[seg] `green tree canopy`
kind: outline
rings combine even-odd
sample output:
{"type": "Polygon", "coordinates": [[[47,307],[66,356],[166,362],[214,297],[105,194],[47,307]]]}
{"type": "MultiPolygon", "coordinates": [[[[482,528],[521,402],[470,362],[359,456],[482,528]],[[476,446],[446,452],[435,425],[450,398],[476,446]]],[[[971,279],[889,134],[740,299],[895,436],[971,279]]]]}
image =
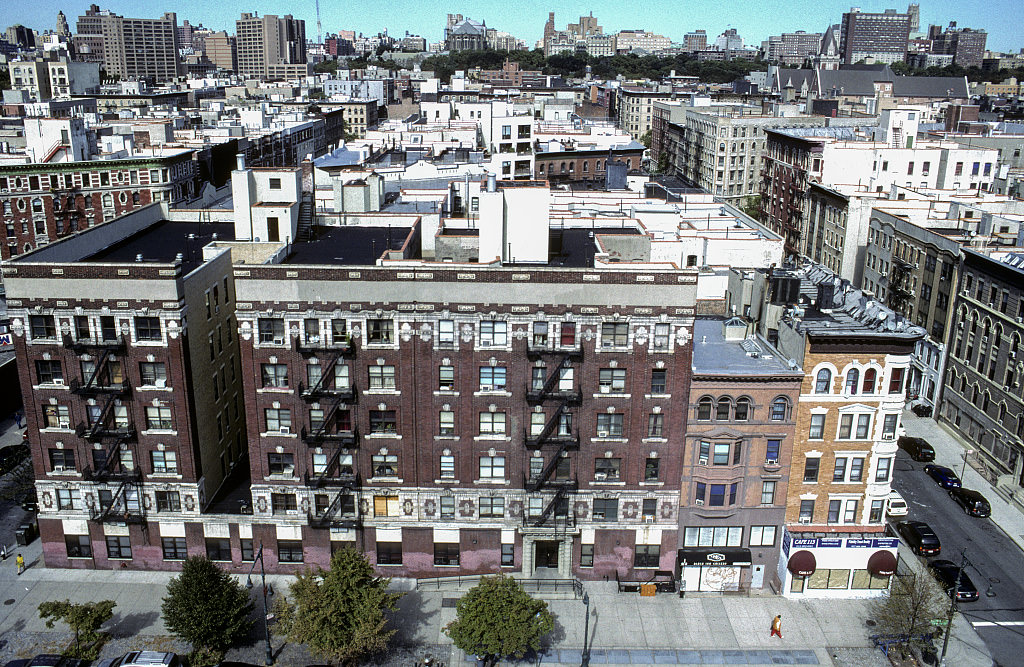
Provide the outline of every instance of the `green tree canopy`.
{"type": "Polygon", "coordinates": [[[945,617],[949,600],[933,577],[923,573],[894,577],[888,596],[877,601],[874,608],[874,617],[882,633],[893,634],[919,635],[929,632],[932,628],[929,621],[945,617]]]}
{"type": "Polygon", "coordinates": [[[62,601],[49,601],[41,603],[38,608],[40,618],[45,619],[47,628],[53,628],[56,621],[64,621],[74,633],[75,643],[73,654],[79,657],[86,657],[81,645],[81,641],[94,642],[100,639],[98,631],[101,626],[112,617],[116,602],[109,600],[81,603],[72,603],[68,600],[62,601]]]}
{"type": "Polygon", "coordinates": [[[247,591],[235,578],[204,556],[191,556],[184,562],[181,574],[169,581],[161,609],[165,626],[174,634],[192,645],[193,650],[221,654],[248,634],[252,624],[250,617],[253,607],[247,591]]]}
{"type": "Polygon", "coordinates": [[[485,577],[457,603],[457,618],[443,629],[457,647],[468,654],[486,656],[492,664],[501,657],[510,656],[521,659],[528,651],[540,649],[540,640],[554,629],[554,620],[545,601],[535,599],[528,595],[514,578],[501,574],[491,577],[485,577]]]}
{"type": "Polygon", "coordinates": [[[362,554],[351,548],[344,548],[333,553],[328,571],[318,567],[299,573],[289,588],[289,598],[282,596],[274,606],[278,618],[276,628],[291,641],[306,644],[313,653],[327,660],[352,665],[361,657],[385,649],[395,630],[389,629],[385,611],[393,609],[403,593],[387,592],[390,579],[375,576],[371,565],[362,554]]]}

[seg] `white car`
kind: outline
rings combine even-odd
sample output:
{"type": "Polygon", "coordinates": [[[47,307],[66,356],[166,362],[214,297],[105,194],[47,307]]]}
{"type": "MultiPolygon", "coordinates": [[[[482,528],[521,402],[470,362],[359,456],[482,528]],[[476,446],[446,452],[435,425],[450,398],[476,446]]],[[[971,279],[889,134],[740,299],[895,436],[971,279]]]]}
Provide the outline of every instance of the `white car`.
{"type": "Polygon", "coordinates": [[[895,490],[891,490],[887,502],[887,515],[893,517],[900,517],[907,516],[908,512],[908,506],[906,502],[899,492],[895,490]]]}

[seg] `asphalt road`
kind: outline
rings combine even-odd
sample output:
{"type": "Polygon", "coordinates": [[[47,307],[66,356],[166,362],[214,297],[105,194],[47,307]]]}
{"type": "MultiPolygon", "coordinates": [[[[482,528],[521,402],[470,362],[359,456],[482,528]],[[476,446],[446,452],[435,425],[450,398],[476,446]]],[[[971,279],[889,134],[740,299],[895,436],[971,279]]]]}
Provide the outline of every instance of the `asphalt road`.
{"type": "Polygon", "coordinates": [[[987,645],[997,665],[1007,667],[1024,664],[1024,552],[990,520],[968,516],[958,504],[923,471],[925,464],[913,461],[904,451],[899,450],[893,487],[903,495],[909,506],[908,519],[924,521],[937,533],[941,543],[941,553],[937,558],[960,562],[961,552],[965,548],[969,564],[966,570],[981,594],[977,602],[960,603],[960,611],[971,623],[998,621],[1020,622],[1016,626],[974,626],[987,645]]]}
{"type": "Polygon", "coordinates": [[[8,472],[0,477],[0,544],[6,544],[9,552],[15,545],[15,532],[19,524],[33,519],[32,514],[24,511],[17,503],[14,495],[20,496],[20,493],[15,494],[13,489],[16,472],[8,472]]]}

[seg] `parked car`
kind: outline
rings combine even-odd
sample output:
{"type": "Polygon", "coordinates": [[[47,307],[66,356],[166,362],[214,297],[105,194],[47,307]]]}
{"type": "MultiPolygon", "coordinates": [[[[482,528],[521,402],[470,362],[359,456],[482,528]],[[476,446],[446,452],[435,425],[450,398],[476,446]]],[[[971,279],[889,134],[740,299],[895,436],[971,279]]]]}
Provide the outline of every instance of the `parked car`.
{"type": "Polygon", "coordinates": [[[945,560],[936,560],[929,563],[929,569],[951,597],[956,587],[956,599],[960,602],[975,601],[979,599],[979,593],[966,571],[960,573],[959,587],[956,586],[959,566],[951,561],[945,560]]]}
{"type": "Polygon", "coordinates": [[[940,540],[931,528],[926,523],[918,521],[904,521],[897,524],[897,529],[908,545],[919,556],[931,556],[938,555],[941,550],[940,540]]]}
{"type": "Polygon", "coordinates": [[[95,667],[182,667],[182,662],[175,653],[151,651],[132,651],[118,658],[101,660],[96,663],[95,667]]]}
{"type": "Polygon", "coordinates": [[[924,467],[924,472],[930,476],[944,489],[960,488],[962,485],[961,481],[952,469],[944,466],[929,464],[924,467]]]}
{"type": "Polygon", "coordinates": [[[5,474],[15,469],[24,461],[28,460],[30,453],[29,447],[21,444],[7,446],[0,450],[0,474],[5,474]]]}
{"type": "Polygon", "coordinates": [[[949,495],[964,509],[967,514],[977,517],[989,517],[991,513],[991,506],[981,493],[974,490],[968,489],[962,488],[953,488],[949,490],[949,495]]]}
{"type": "Polygon", "coordinates": [[[935,453],[934,449],[927,441],[922,438],[909,436],[901,436],[898,441],[899,446],[905,450],[915,461],[924,462],[931,462],[935,460],[935,453]]]}
{"type": "Polygon", "coordinates": [[[56,654],[40,654],[30,659],[21,659],[8,662],[5,667],[88,667],[92,662],[63,656],[56,654]]]}
{"type": "Polygon", "coordinates": [[[37,494],[34,488],[32,488],[24,494],[19,503],[23,510],[27,512],[38,512],[38,507],[37,494]]]}
{"type": "Polygon", "coordinates": [[[908,506],[906,502],[899,492],[895,490],[891,490],[887,502],[887,514],[890,516],[907,516],[908,512],[908,506]]]}

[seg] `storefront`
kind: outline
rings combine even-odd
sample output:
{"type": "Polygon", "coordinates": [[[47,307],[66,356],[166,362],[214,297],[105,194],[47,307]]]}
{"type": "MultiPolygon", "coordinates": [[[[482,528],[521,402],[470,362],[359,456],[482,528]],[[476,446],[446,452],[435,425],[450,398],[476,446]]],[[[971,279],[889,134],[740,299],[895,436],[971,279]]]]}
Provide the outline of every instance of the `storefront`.
{"type": "Polygon", "coordinates": [[[743,568],[749,569],[752,563],[750,550],[746,548],[730,547],[720,548],[684,548],[678,550],[678,565],[680,569],[683,591],[737,591],[748,587],[750,582],[749,574],[743,575],[743,568]]]}
{"type": "Polygon", "coordinates": [[[787,529],[783,536],[779,574],[785,596],[852,598],[878,597],[885,594],[898,565],[898,538],[830,537],[808,537],[790,534],[787,529]]]}

